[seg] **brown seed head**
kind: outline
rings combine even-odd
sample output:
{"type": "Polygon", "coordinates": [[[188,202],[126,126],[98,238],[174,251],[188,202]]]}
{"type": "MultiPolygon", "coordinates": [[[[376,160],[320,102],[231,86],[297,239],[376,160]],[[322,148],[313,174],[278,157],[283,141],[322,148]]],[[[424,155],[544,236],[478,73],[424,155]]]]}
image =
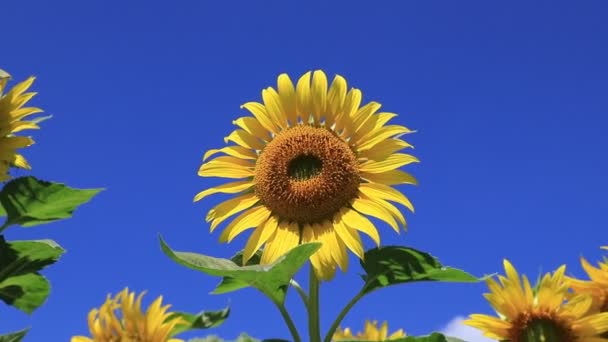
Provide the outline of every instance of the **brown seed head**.
{"type": "Polygon", "coordinates": [[[357,196],[360,180],[357,157],[347,143],[326,128],[309,126],[296,126],[280,133],[262,151],[256,163],[254,181],[256,194],[267,207],[281,219],[303,224],[319,222],[332,218],[335,213],[357,196]]]}

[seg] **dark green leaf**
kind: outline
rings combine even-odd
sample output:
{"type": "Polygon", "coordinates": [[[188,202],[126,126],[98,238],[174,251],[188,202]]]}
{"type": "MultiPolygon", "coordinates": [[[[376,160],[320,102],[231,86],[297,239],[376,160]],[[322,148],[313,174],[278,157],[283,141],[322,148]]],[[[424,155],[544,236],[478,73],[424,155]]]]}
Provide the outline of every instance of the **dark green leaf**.
{"type": "Polygon", "coordinates": [[[412,248],[399,246],[388,246],[372,249],[366,252],[361,264],[366,273],[364,277],[365,284],[363,292],[368,293],[382,287],[410,282],[421,281],[462,282],[476,282],[483,280],[475,277],[461,270],[444,266],[435,258],[429,254],[412,248]]]}
{"type": "Polygon", "coordinates": [[[198,314],[193,314],[181,312],[175,312],[168,317],[167,320],[173,319],[176,317],[180,317],[189,323],[186,325],[179,325],[173,332],[174,335],[187,331],[199,329],[207,329],[219,326],[228,318],[231,309],[227,308],[217,311],[204,311],[198,314]]]}
{"type": "Polygon", "coordinates": [[[186,252],[175,252],[160,238],[161,247],[164,253],[177,263],[190,268],[210,275],[224,277],[230,277],[247,284],[259,290],[265,294],[271,299],[277,303],[283,303],[290,280],[297,271],[308,261],[309,257],[317,251],[321,245],[320,243],[312,243],[300,245],[290,251],[273,263],[269,265],[258,265],[240,266],[231,260],[212,257],[194,253],[186,252]]]}
{"type": "Polygon", "coordinates": [[[21,341],[28,331],[30,329],[25,329],[20,331],[3,335],[0,335],[0,342],[17,342],[21,341]]]}
{"type": "Polygon", "coordinates": [[[446,341],[449,342],[468,342],[459,338],[454,337],[446,336],[446,341]]]}
{"type": "Polygon", "coordinates": [[[7,218],[4,224],[0,227],[0,231],[11,225],[16,224],[26,227],[33,226],[71,217],[75,209],[82,204],[87,202],[102,189],[74,189],[59,183],[46,182],[29,176],[15,179],[6,184],[0,192],[0,202],[7,214],[7,218]]]}
{"type": "Polygon", "coordinates": [[[0,299],[7,304],[12,305],[21,310],[29,314],[45,302],[50,290],[50,286],[47,280],[41,275],[38,272],[47,266],[55,262],[64,252],[62,248],[52,240],[13,241],[7,243],[1,235],[0,237],[0,299]]]}

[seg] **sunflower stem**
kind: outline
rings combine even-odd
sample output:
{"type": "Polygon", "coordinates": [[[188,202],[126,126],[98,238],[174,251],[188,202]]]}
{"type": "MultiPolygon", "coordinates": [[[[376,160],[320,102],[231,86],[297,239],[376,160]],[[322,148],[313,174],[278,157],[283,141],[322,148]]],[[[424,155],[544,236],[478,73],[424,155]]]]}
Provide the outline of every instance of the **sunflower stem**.
{"type": "Polygon", "coordinates": [[[320,283],[314,271],[314,269],[311,264],[310,270],[309,281],[308,311],[309,325],[309,338],[311,342],[321,342],[320,324],[319,305],[319,287],[320,283]]]}
{"type": "Polygon", "coordinates": [[[284,304],[275,302],[275,304],[279,310],[292,336],[294,342],[301,342],[301,338],[295,325],[284,304]]]}
{"type": "Polygon", "coordinates": [[[366,293],[362,290],[356,296],[352,298],[339,314],[335,320],[332,324],[325,337],[323,342],[331,342],[333,335],[339,326],[346,315],[352,308],[366,293]]]}

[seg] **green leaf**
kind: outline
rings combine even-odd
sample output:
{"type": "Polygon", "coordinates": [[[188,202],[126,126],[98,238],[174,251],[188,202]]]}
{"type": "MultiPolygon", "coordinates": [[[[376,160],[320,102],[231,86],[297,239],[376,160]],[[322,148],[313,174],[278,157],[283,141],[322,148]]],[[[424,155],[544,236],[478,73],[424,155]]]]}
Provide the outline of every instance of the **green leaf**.
{"type": "Polygon", "coordinates": [[[44,181],[29,176],[15,179],[6,184],[0,192],[0,203],[7,214],[7,218],[5,222],[0,228],[0,232],[10,225],[16,224],[26,227],[33,226],[71,217],[75,209],[82,204],[87,202],[103,189],[77,189],[71,188],[63,184],[44,181]]]}
{"type": "Polygon", "coordinates": [[[468,342],[459,338],[447,336],[445,337],[447,342],[468,342]]]}
{"type": "Polygon", "coordinates": [[[25,329],[20,331],[3,335],[0,335],[0,342],[17,342],[21,341],[28,331],[30,329],[25,329]]]}
{"type": "MultiPolygon", "coordinates": [[[[409,336],[401,338],[382,341],[385,342],[441,342],[449,342],[449,340],[443,335],[439,333],[432,333],[431,335],[421,336],[416,337],[412,336],[409,336]]],[[[366,342],[365,340],[356,340],[348,341],[344,340],[343,342],[366,342]]],[[[373,341],[366,341],[371,342],[373,341]]]]}
{"type": "Polygon", "coordinates": [[[186,252],[175,252],[167,245],[161,237],[160,240],[162,251],[174,261],[177,263],[192,269],[197,270],[210,275],[224,277],[230,277],[255,288],[261,291],[276,303],[282,304],[291,278],[308,260],[310,256],[316,252],[320,247],[321,243],[312,243],[299,245],[270,265],[254,265],[240,266],[231,260],[212,257],[194,253],[186,252]]]}
{"type": "Polygon", "coordinates": [[[166,319],[169,320],[180,317],[189,323],[186,325],[178,325],[172,333],[174,335],[187,331],[198,329],[207,329],[219,326],[228,318],[230,311],[228,307],[222,310],[215,311],[202,312],[198,314],[193,314],[181,312],[174,312],[166,319]]]}
{"type": "Polygon", "coordinates": [[[434,257],[427,253],[412,248],[399,246],[387,246],[369,250],[365,254],[361,264],[366,273],[363,277],[365,282],[363,293],[368,293],[383,287],[410,282],[421,281],[460,282],[471,283],[483,280],[461,270],[444,266],[434,257]]]}
{"type": "Polygon", "coordinates": [[[48,296],[50,290],[50,286],[47,280],[41,275],[38,272],[47,266],[57,261],[64,251],[58,244],[51,240],[13,241],[7,243],[0,234],[0,299],[7,304],[15,307],[29,314],[42,305],[48,296]]]}
{"type": "MultiPolygon", "coordinates": [[[[235,278],[229,277],[223,277],[221,281],[211,293],[214,294],[223,294],[249,287],[248,283],[235,278]]],[[[258,250],[249,260],[246,265],[250,266],[253,265],[259,265],[261,258],[262,250],[258,250]]],[[[243,249],[235,255],[230,259],[236,264],[239,265],[243,265],[243,249]]]]}

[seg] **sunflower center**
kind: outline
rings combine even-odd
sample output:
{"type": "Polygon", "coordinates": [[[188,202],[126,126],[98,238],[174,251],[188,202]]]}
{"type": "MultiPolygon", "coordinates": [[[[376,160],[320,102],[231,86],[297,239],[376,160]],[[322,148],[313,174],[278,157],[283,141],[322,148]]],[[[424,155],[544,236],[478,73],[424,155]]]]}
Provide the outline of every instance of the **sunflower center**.
{"type": "Polygon", "coordinates": [[[528,314],[520,316],[513,324],[513,329],[511,332],[512,338],[510,338],[510,342],[576,342],[577,338],[566,322],[556,318],[550,313],[536,313],[532,315],[528,314]]]}
{"type": "Polygon", "coordinates": [[[317,223],[332,219],[333,215],[357,196],[360,180],[357,157],[348,144],[332,132],[323,127],[297,126],[282,132],[267,144],[257,160],[254,177],[255,189],[256,194],[271,211],[281,219],[302,224],[317,223]]]}
{"type": "Polygon", "coordinates": [[[314,155],[300,155],[295,158],[289,162],[287,172],[288,176],[298,181],[303,181],[311,178],[317,175],[321,172],[323,164],[321,160],[314,155]]]}

